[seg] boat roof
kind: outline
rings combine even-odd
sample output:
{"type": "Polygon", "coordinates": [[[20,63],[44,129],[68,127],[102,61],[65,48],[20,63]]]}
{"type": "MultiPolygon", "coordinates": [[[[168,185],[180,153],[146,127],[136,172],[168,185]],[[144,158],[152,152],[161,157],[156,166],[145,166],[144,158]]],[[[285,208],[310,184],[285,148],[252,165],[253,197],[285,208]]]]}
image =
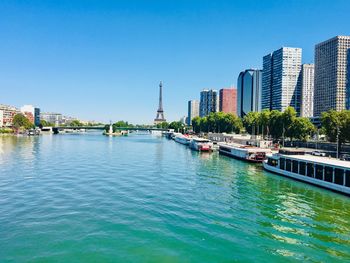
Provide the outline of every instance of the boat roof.
{"type": "Polygon", "coordinates": [[[328,157],[324,157],[309,155],[285,155],[277,154],[281,157],[289,158],[297,160],[302,161],[312,162],[324,165],[338,166],[339,167],[350,169],[350,161],[345,161],[333,158],[328,157]]]}
{"type": "Polygon", "coordinates": [[[208,139],[200,138],[191,138],[194,140],[200,142],[209,142],[209,140],[208,139]]]}
{"type": "Polygon", "coordinates": [[[234,144],[228,144],[220,143],[219,146],[223,146],[228,148],[232,148],[240,150],[244,150],[250,152],[271,152],[271,149],[266,148],[262,148],[253,146],[246,145],[234,144]]]}

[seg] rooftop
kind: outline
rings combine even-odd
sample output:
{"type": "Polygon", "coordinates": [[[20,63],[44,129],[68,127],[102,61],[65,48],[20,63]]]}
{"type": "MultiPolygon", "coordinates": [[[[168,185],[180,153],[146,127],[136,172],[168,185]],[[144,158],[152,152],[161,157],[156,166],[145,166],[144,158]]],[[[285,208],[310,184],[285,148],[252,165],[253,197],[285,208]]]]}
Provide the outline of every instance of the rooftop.
{"type": "Polygon", "coordinates": [[[323,157],[308,155],[281,155],[279,156],[283,156],[287,158],[291,158],[297,160],[305,161],[314,162],[319,164],[336,166],[344,168],[350,169],[350,161],[343,161],[338,159],[327,157],[323,157]]]}

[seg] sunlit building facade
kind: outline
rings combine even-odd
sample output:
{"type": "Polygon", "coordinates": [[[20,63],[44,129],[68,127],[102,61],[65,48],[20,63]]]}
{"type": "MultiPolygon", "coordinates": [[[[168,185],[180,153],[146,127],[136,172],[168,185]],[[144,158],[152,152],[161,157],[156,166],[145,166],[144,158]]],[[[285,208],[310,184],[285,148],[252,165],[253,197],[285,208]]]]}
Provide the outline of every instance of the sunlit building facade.
{"type": "Polygon", "coordinates": [[[209,90],[205,90],[201,91],[200,96],[200,117],[204,117],[208,115],[212,112],[218,112],[219,110],[219,98],[217,90],[211,90],[213,89],[209,90]]]}
{"type": "Polygon", "coordinates": [[[300,112],[301,117],[313,117],[314,99],[314,64],[303,64],[302,66],[301,77],[302,89],[301,94],[302,92],[301,99],[301,114],[300,112]]]}
{"type": "Polygon", "coordinates": [[[301,82],[300,78],[302,54],[302,48],[283,47],[263,57],[262,86],[262,93],[261,97],[262,109],[266,109],[284,111],[289,106],[293,106],[299,115],[300,113],[301,89],[301,82]]]}
{"type": "Polygon", "coordinates": [[[314,86],[315,84],[314,105],[314,116],[319,117],[322,113],[331,109],[339,111],[346,109],[346,102],[348,101],[347,88],[347,69],[348,51],[350,48],[350,36],[337,36],[335,37],[320,43],[315,46],[315,79],[314,86]]]}
{"type": "Polygon", "coordinates": [[[188,102],[188,112],[187,121],[187,125],[192,125],[192,119],[195,117],[199,116],[199,102],[196,100],[191,100],[189,101],[188,102]]]}
{"type": "Polygon", "coordinates": [[[220,89],[219,94],[219,111],[222,112],[228,113],[237,114],[237,89],[231,88],[223,88],[225,89],[220,89]]]}
{"type": "Polygon", "coordinates": [[[240,72],[237,83],[237,115],[243,118],[247,113],[252,112],[261,112],[261,97],[262,75],[262,70],[254,69],[247,69],[247,70],[240,72]]]}

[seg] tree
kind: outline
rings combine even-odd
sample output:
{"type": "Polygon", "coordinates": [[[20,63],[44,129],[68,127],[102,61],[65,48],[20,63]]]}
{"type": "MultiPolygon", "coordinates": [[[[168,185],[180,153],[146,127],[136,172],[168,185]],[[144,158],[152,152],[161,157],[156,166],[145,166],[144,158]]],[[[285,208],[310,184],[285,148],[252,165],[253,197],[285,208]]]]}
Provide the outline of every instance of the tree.
{"type": "Polygon", "coordinates": [[[29,121],[23,114],[19,113],[20,114],[16,114],[13,119],[13,127],[18,130],[19,129],[23,128],[25,129],[29,129],[34,128],[34,124],[29,121]]]}
{"type": "Polygon", "coordinates": [[[269,115],[269,120],[268,124],[269,128],[269,132],[273,139],[277,140],[277,139],[281,138],[283,131],[283,127],[282,114],[280,111],[276,110],[272,110],[269,115]]]}
{"type": "Polygon", "coordinates": [[[78,120],[74,120],[68,125],[74,127],[85,126],[78,120]]]}
{"type": "Polygon", "coordinates": [[[296,112],[294,108],[289,106],[285,110],[282,114],[282,119],[283,129],[284,135],[291,138],[293,137],[292,130],[292,125],[295,120],[297,116],[296,112]]]}
{"type": "Polygon", "coordinates": [[[165,122],[161,122],[163,123],[159,123],[155,126],[158,128],[164,129],[168,129],[169,127],[169,123],[165,122]]]}
{"type": "Polygon", "coordinates": [[[290,128],[291,138],[291,140],[294,138],[300,140],[306,141],[310,135],[316,131],[316,129],[315,127],[308,118],[300,117],[296,117],[298,118],[295,118],[290,128]]]}
{"type": "Polygon", "coordinates": [[[198,115],[196,118],[195,116],[192,120],[192,124],[193,130],[195,133],[200,133],[201,131],[201,119],[198,115]]]}
{"type": "Polygon", "coordinates": [[[52,123],[48,122],[45,120],[41,120],[39,126],[40,128],[45,127],[50,127],[54,126],[52,123]]]}
{"type": "Polygon", "coordinates": [[[259,113],[257,112],[249,112],[244,116],[243,120],[243,124],[246,130],[249,134],[254,135],[258,134],[258,129],[257,129],[259,125],[259,113]]]}
{"type": "Polygon", "coordinates": [[[183,129],[184,128],[184,124],[182,122],[178,121],[174,121],[169,124],[169,129],[174,129],[175,131],[179,131],[183,129]]]}
{"type": "Polygon", "coordinates": [[[264,134],[268,136],[269,134],[269,129],[270,115],[270,111],[267,109],[263,109],[259,116],[259,122],[261,126],[261,132],[264,137],[264,134]]]}
{"type": "Polygon", "coordinates": [[[340,112],[338,112],[334,110],[330,110],[327,112],[323,112],[321,116],[321,120],[322,130],[329,140],[333,142],[337,141],[337,137],[338,139],[338,150],[340,153],[342,143],[349,141],[350,141],[350,111],[348,110],[344,110],[340,112]]]}

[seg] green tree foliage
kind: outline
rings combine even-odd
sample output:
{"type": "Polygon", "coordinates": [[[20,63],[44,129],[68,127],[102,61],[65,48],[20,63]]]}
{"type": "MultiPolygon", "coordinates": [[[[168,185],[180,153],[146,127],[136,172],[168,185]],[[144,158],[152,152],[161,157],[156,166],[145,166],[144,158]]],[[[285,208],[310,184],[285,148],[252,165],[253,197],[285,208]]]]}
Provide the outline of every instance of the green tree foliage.
{"type": "Polygon", "coordinates": [[[283,137],[283,136],[288,137],[291,139],[305,140],[314,133],[316,129],[309,119],[305,118],[297,117],[297,113],[293,107],[287,107],[285,111],[281,112],[276,110],[268,111],[270,110],[264,110],[261,112],[249,112],[243,119],[243,123],[245,128],[248,133],[256,135],[270,136],[274,139],[279,139],[283,137]]]}
{"type": "Polygon", "coordinates": [[[168,129],[169,127],[169,123],[167,122],[161,122],[163,123],[159,123],[155,126],[158,128],[163,129],[168,129]]]}
{"type": "Polygon", "coordinates": [[[201,121],[202,117],[201,119],[198,115],[196,118],[195,116],[192,120],[192,127],[194,132],[196,133],[200,133],[201,131],[201,121]]]}
{"type": "Polygon", "coordinates": [[[73,120],[69,125],[69,126],[74,127],[78,127],[85,126],[78,120],[73,120]]]}
{"type": "Polygon", "coordinates": [[[13,119],[13,127],[18,130],[19,129],[29,129],[34,128],[34,124],[31,123],[23,114],[19,113],[20,114],[16,114],[13,119]]]}
{"type": "Polygon", "coordinates": [[[203,132],[220,132],[233,133],[231,132],[239,133],[243,127],[242,121],[235,115],[230,113],[216,112],[218,113],[210,113],[208,116],[200,118],[201,117],[196,117],[192,119],[192,125],[194,132],[198,133],[203,132]]]}
{"type": "Polygon", "coordinates": [[[170,129],[174,129],[176,131],[181,131],[183,130],[185,126],[182,122],[178,121],[174,121],[170,123],[168,127],[170,129]]]}
{"type": "Polygon", "coordinates": [[[335,142],[337,139],[337,133],[340,133],[339,134],[338,138],[340,143],[346,142],[350,142],[350,111],[348,110],[344,110],[339,112],[332,110],[330,110],[330,111],[322,113],[321,120],[322,128],[322,132],[327,136],[329,140],[335,142]]]}
{"type": "Polygon", "coordinates": [[[39,127],[41,128],[44,127],[50,127],[54,126],[52,123],[48,122],[45,120],[41,120],[40,123],[39,127]]]}
{"type": "Polygon", "coordinates": [[[269,128],[269,134],[272,138],[277,139],[282,137],[283,133],[283,127],[284,127],[282,118],[282,114],[280,111],[276,110],[271,110],[269,116],[269,120],[268,124],[269,128]]]}
{"type": "Polygon", "coordinates": [[[250,112],[244,116],[243,120],[243,124],[246,130],[249,134],[255,135],[260,134],[258,130],[259,129],[260,121],[260,113],[258,112],[250,112]]]}
{"type": "Polygon", "coordinates": [[[294,139],[306,141],[312,133],[313,134],[316,130],[316,128],[315,127],[308,118],[302,117],[298,118],[295,118],[293,121],[289,130],[290,136],[291,139],[296,138],[294,139]]]}

